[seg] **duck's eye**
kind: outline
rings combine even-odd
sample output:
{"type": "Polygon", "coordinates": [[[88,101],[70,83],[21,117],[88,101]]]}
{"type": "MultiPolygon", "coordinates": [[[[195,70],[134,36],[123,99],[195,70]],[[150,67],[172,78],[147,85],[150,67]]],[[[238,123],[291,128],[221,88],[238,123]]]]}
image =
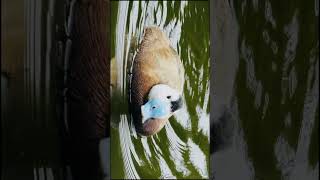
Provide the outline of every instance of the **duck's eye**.
{"type": "Polygon", "coordinates": [[[153,106],[152,109],[155,109],[157,107],[153,106]]]}
{"type": "Polygon", "coordinates": [[[170,99],[171,97],[172,96],[167,96],[167,99],[170,99]]]}

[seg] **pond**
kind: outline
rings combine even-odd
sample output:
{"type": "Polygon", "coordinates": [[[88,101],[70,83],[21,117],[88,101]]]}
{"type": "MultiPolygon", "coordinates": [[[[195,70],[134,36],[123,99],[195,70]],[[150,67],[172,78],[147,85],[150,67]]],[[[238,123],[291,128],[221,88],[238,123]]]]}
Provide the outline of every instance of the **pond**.
{"type": "Polygon", "coordinates": [[[117,2],[113,1],[111,6],[112,12],[112,37],[112,78],[112,112],[111,119],[112,123],[111,134],[111,178],[199,178],[208,178],[209,162],[209,104],[210,74],[209,41],[210,37],[209,26],[209,2],[205,1],[175,2],[158,2],[154,1],[144,2],[135,1],[131,2],[117,2]],[[141,137],[136,134],[128,109],[129,75],[133,56],[142,37],[144,28],[150,26],[159,26],[169,38],[172,46],[179,54],[183,63],[185,70],[184,101],[185,105],[174,117],[170,118],[169,123],[157,134],[151,137],[141,137]]]}
{"type": "Polygon", "coordinates": [[[211,3],[213,36],[213,55],[212,82],[213,99],[212,104],[213,108],[210,113],[214,120],[226,120],[233,125],[233,132],[227,146],[222,150],[214,154],[211,158],[214,179],[318,179],[319,175],[319,151],[318,136],[319,114],[319,43],[318,28],[319,0],[303,1],[299,0],[289,1],[260,1],[256,0],[230,1],[217,0],[211,3]]]}
{"type": "MultiPolygon", "coordinates": [[[[124,1],[111,3],[111,61],[112,103],[111,126],[111,174],[113,178],[205,178],[209,176],[214,179],[319,179],[319,37],[318,32],[319,0],[293,0],[271,1],[248,0],[238,1],[215,0],[210,2],[205,1],[171,2],[135,2],[124,1]],[[170,123],[154,137],[142,138],[135,133],[128,110],[128,81],[133,56],[141,39],[144,27],[151,25],[159,26],[169,38],[172,46],[179,54],[185,68],[184,109],[170,119],[170,123]],[[209,137],[213,134],[224,137],[227,142],[209,158],[209,137]],[[213,122],[222,123],[221,135],[213,130],[217,128],[213,122]],[[209,130],[209,119],[213,125],[209,130]]],[[[1,178],[6,180],[19,179],[73,179],[61,135],[64,125],[64,82],[67,69],[65,56],[66,42],[59,34],[66,31],[68,20],[72,19],[70,1],[2,0],[2,14],[1,81],[2,165],[1,178]]],[[[216,141],[211,141],[211,148],[216,141]]]]}

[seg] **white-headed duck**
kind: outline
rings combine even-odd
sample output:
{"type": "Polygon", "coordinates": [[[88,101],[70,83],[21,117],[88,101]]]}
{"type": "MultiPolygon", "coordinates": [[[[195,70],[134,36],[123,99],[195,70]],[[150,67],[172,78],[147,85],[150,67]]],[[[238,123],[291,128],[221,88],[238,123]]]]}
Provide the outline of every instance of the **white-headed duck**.
{"type": "Polygon", "coordinates": [[[183,106],[182,97],[184,82],[184,70],[183,65],[176,51],[170,46],[170,42],[166,35],[157,27],[147,27],[144,31],[144,35],[139,47],[133,63],[131,85],[131,109],[136,130],[140,135],[149,136],[155,134],[161,130],[168,120],[175,112],[183,106]]]}

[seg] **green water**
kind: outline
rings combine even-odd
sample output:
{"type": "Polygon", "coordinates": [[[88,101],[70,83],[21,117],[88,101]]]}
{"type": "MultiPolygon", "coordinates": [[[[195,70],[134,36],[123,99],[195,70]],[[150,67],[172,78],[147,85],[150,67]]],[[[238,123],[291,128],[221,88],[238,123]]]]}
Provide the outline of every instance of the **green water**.
{"type": "MultiPolygon", "coordinates": [[[[314,160],[319,159],[316,154],[307,155],[307,148],[311,151],[315,149],[318,145],[310,140],[312,131],[318,131],[312,125],[319,120],[316,116],[319,96],[317,91],[319,82],[318,75],[319,71],[318,54],[319,43],[318,42],[318,26],[314,9],[314,1],[266,1],[266,3],[259,3],[256,11],[249,11],[250,5],[244,6],[245,10],[241,14],[240,4],[235,2],[237,15],[239,20],[240,32],[239,46],[244,47],[244,51],[240,52],[239,67],[236,79],[236,96],[239,97],[239,115],[241,118],[246,140],[248,144],[248,154],[252,161],[256,174],[256,178],[263,179],[279,179],[285,176],[285,170],[277,167],[277,164],[282,163],[282,158],[277,155],[276,146],[280,138],[287,142],[286,146],[301,157],[290,157],[289,153],[286,158],[293,159],[307,158],[305,160],[310,159],[307,166],[313,169],[316,165],[314,160]],[[248,77],[248,71],[254,72],[254,76],[248,77]],[[252,62],[248,58],[254,59],[252,67],[247,64],[252,62]],[[245,55],[251,49],[250,57],[245,55]],[[260,34],[252,33],[253,29],[260,34]],[[301,137],[302,135],[307,136],[307,138],[301,137]],[[309,122],[311,126],[305,124],[309,122]],[[253,89],[248,88],[252,85],[253,89]],[[289,123],[284,122],[288,119],[289,123]],[[261,9],[265,9],[264,13],[261,9]]],[[[302,163],[296,160],[295,165],[302,163]]],[[[298,170],[293,167],[293,171],[298,170]]]]}
{"type": "MultiPolygon", "coordinates": [[[[229,119],[235,125],[231,144],[210,157],[210,175],[216,179],[319,179],[319,93],[319,45],[318,24],[319,0],[301,0],[269,1],[249,0],[237,1],[215,0],[209,3],[205,2],[178,2],[165,4],[161,2],[138,3],[138,9],[131,1],[126,9],[118,13],[119,3],[113,1],[111,10],[112,30],[112,57],[124,55],[117,63],[117,78],[112,101],[111,156],[111,172],[113,178],[136,177],[155,177],[202,178],[204,166],[195,165],[190,161],[192,144],[189,139],[204,153],[207,171],[209,164],[208,138],[205,129],[199,130],[199,119],[229,119]],[[177,116],[178,120],[171,118],[171,127],[164,128],[156,137],[142,140],[133,133],[126,124],[130,119],[127,113],[127,71],[130,65],[130,59],[135,50],[144,25],[159,24],[171,35],[170,39],[180,55],[186,70],[185,98],[187,106],[184,112],[187,116],[177,116]],[[211,63],[211,85],[207,84],[209,76],[209,29],[209,23],[213,38],[210,44],[212,54],[211,63]],[[150,7],[150,15],[147,21],[142,20],[146,15],[145,7],[150,7]],[[116,32],[116,28],[120,21],[124,27],[125,31],[116,32]],[[116,52],[116,38],[122,39],[116,52]],[[122,15],[128,19],[123,21],[117,19],[118,15],[122,15]],[[208,103],[209,88],[213,91],[209,94],[212,104],[208,103]],[[145,147],[149,147],[151,156],[149,157],[145,147]],[[134,33],[129,34],[130,24],[134,33]],[[128,53],[124,46],[129,46],[128,53]],[[167,134],[173,129],[175,133],[167,134]],[[209,12],[212,16],[209,21],[209,12]]],[[[71,179],[70,169],[65,167],[67,157],[62,157],[60,131],[63,126],[63,112],[58,111],[63,107],[64,46],[55,31],[64,31],[67,16],[64,11],[66,1],[29,1],[25,3],[15,0],[1,0],[2,21],[1,82],[1,106],[2,164],[1,179],[71,179]],[[51,51],[53,57],[45,56],[51,51]]]]}
{"type": "MultiPolygon", "coordinates": [[[[319,55],[318,24],[319,2],[298,0],[290,1],[215,1],[212,7],[214,14],[213,25],[215,34],[214,51],[216,65],[213,69],[213,79],[216,83],[212,85],[217,97],[229,97],[229,99],[213,98],[213,105],[224,106],[235,125],[234,137],[231,145],[224,150],[212,156],[213,173],[216,179],[318,179],[319,173],[319,156],[318,134],[319,112],[319,55]],[[223,170],[228,167],[232,174],[223,170]]],[[[219,109],[210,113],[219,114],[219,109]]]]}
{"type": "Polygon", "coordinates": [[[112,103],[112,121],[115,122],[111,131],[111,174],[112,178],[188,178],[207,178],[209,173],[209,104],[209,81],[210,76],[209,41],[210,37],[209,28],[209,2],[205,1],[197,2],[157,2],[153,1],[147,2],[112,2],[112,56],[116,62],[114,67],[117,71],[113,75],[117,77],[116,85],[113,90],[112,103]],[[185,108],[173,118],[170,119],[170,124],[153,137],[143,138],[136,136],[130,125],[130,116],[127,110],[128,77],[127,72],[129,71],[132,58],[142,34],[143,27],[154,25],[160,27],[168,35],[173,47],[176,49],[182,60],[185,70],[186,81],[184,86],[185,108]]]}

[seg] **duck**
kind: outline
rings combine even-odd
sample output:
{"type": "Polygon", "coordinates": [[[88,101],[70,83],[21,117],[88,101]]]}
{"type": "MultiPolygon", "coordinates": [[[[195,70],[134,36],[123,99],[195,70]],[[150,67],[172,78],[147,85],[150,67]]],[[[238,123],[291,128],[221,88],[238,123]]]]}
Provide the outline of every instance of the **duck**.
{"type": "Polygon", "coordinates": [[[130,107],[134,125],[137,133],[143,136],[150,136],[159,132],[169,120],[170,117],[172,116],[183,107],[183,90],[185,78],[184,75],[184,68],[181,60],[178,54],[170,44],[170,40],[162,30],[158,27],[145,27],[142,38],[132,64],[130,90],[130,107]]]}

